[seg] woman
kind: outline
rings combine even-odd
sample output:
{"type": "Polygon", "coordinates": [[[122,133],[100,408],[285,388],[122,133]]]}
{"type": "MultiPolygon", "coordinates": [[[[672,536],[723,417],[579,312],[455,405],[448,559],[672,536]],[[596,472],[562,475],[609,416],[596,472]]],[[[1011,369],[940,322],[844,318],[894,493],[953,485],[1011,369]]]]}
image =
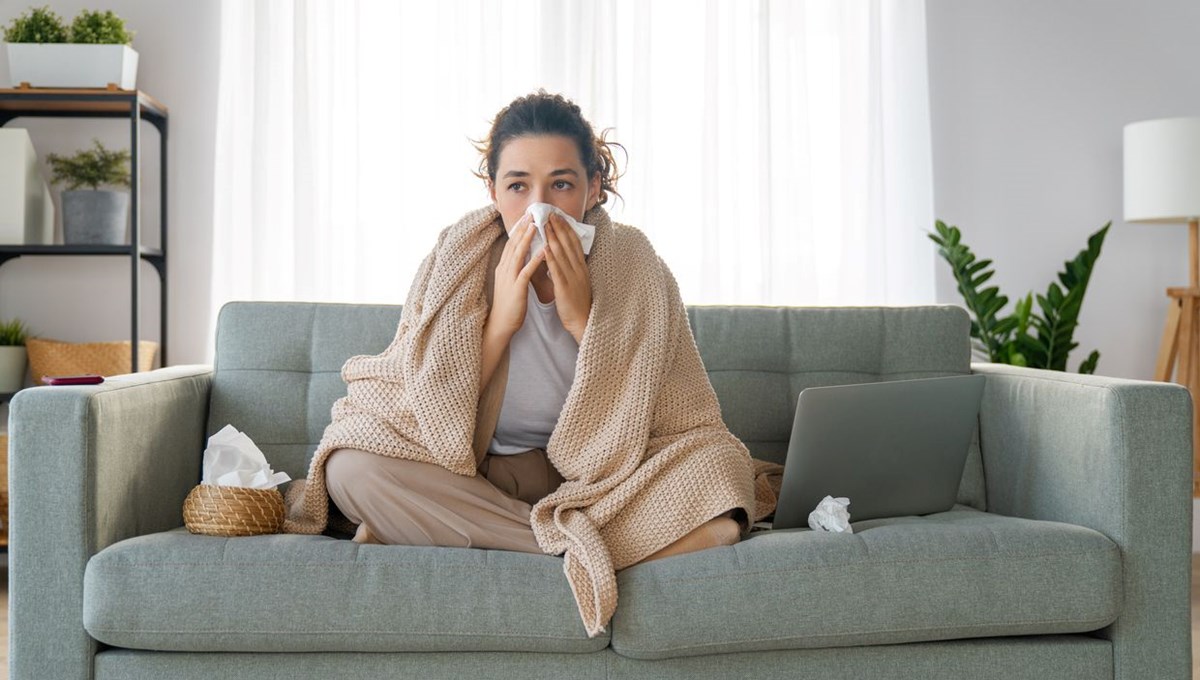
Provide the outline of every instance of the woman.
{"type": "MultiPolygon", "coordinates": [[[[726,430],[694,343],[674,279],[639,230],[611,223],[602,207],[617,181],[610,145],[595,134],[574,103],[543,91],[515,100],[498,114],[481,150],[481,173],[493,204],[446,229],[416,275],[394,343],[380,356],[351,358],[343,369],[349,394],[334,405],[333,418],[310,467],[309,486],[322,481],[334,506],[354,525],[356,542],[488,548],[565,555],[565,569],[590,636],[601,632],[615,605],[615,570],[649,560],[733,543],[771,508],[755,506],[754,470],[746,448],[726,430]],[[577,232],[559,215],[552,213],[545,227],[546,246],[527,259],[535,232],[527,209],[533,203],[549,203],[595,231],[591,255],[585,254],[577,232]]],[[[312,533],[325,528],[326,494],[308,493],[299,501],[289,492],[289,506],[296,509],[284,530],[312,533]]]]}

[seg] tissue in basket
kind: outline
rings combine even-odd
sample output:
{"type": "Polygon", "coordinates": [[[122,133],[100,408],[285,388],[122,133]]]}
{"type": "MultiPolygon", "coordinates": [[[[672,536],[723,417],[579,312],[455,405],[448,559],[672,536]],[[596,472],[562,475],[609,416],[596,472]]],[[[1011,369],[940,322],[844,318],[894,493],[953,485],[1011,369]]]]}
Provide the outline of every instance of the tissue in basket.
{"type": "Polygon", "coordinates": [[[282,494],[276,489],[266,489],[200,484],[193,488],[185,499],[183,513],[186,527],[192,533],[222,536],[245,536],[275,533],[282,527],[285,515],[282,494]]]}
{"type": "Polygon", "coordinates": [[[282,496],[275,486],[291,479],[286,473],[272,471],[265,457],[248,437],[231,426],[227,426],[210,438],[204,454],[202,483],[193,488],[185,500],[183,510],[185,525],[193,533],[223,536],[244,536],[275,533],[281,528],[285,514],[282,496]]]}

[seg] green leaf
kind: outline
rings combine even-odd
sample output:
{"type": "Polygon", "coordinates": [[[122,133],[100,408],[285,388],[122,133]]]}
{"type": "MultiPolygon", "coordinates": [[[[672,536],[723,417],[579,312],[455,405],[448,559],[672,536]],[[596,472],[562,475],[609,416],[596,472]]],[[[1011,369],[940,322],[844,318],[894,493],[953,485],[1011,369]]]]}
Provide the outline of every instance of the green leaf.
{"type": "Polygon", "coordinates": [[[976,287],[980,286],[987,281],[994,275],[995,271],[986,271],[978,277],[972,280],[972,285],[976,287]]]}
{"type": "MultiPolygon", "coordinates": [[[[974,348],[994,361],[1064,371],[1069,353],[1079,345],[1073,339],[1087,286],[1111,222],[1089,237],[1086,248],[1064,263],[1063,269],[1047,287],[1044,296],[1031,292],[1015,300],[1013,313],[1004,317],[998,316],[1010,299],[995,286],[980,288],[994,277],[995,271],[991,259],[976,260],[976,256],[961,240],[961,230],[936,219],[935,226],[936,234],[927,234],[939,246],[938,253],[950,265],[959,292],[971,316],[971,334],[974,348]]],[[[1094,370],[1099,354],[1095,351],[1080,367],[1081,372],[1094,370]]]]}
{"type": "Polygon", "coordinates": [[[1009,333],[1018,326],[1019,320],[1016,316],[1008,316],[998,321],[995,325],[992,330],[996,335],[1005,335],[1009,333]]]}
{"type": "Polygon", "coordinates": [[[1073,341],[1073,333],[1078,324],[1078,316],[1082,308],[1082,302],[1095,263],[1099,256],[1105,235],[1111,226],[1110,222],[1088,238],[1088,247],[1079,253],[1074,260],[1064,263],[1064,271],[1059,276],[1065,287],[1065,292],[1055,283],[1051,283],[1044,298],[1039,295],[1038,302],[1043,314],[1042,324],[1035,323],[1047,349],[1047,368],[1065,371],[1068,357],[1071,350],[1079,345],[1073,341]]]}
{"type": "Polygon", "coordinates": [[[939,246],[938,252],[951,268],[958,289],[972,318],[971,332],[973,337],[978,339],[986,355],[993,361],[1000,360],[999,355],[1011,332],[1012,324],[1006,324],[997,328],[999,321],[996,316],[1008,302],[1008,297],[1001,295],[998,287],[993,286],[980,290],[980,286],[994,275],[991,260],[976,260],[976,256],[966,245],[961,243],[961,232],[957,227],[949,225],[940,220],[935,220],[935,234],[929,234],[929,238],[939,246]]]}
{"type": "Polygon", "coordinates": [[[1093,350],[1086,360],[1082,362],[1079,368],[1079,374],[1094,374],[1100,355],[1099,351],[1093,350]]]}
{"type": "Polygon", "coordinates": [[[18,319],[15,318],[8,321],[0,321],[0,346],[23,346],[29,334],[29,329],[18,319]]]}
{"type": "Polygon", "coordinates": [[[4,30],[4,38],[6,42],[15,43],[63,43],[68,42],[68,33],[67,28],[61,17],[46,6],[38,8],[30,8],[29,12],[16,18],[4,30]]]}
{"type": "Polygon", "coordinates": [[[111,151],[104,147],[99,140],[93,140],[94,148],[80,151],[73,156],[63,157],[56,154],[48,154],[47,161],[51,167],[53,175],[53,182],[57,184],[66,184],[68,189],[74,190],[84,186],[95,190],[102,186],[130,187],[130,174],[129,165],[131,158],[129,150],[111,151]]]}
{"type": "Polygon", "coordinates": [[[82,10],[73,21],[71,28],[71,42],[75,43],[98,44],[131,44],[134,34],[126,29],[123,20],[110,10],[103,12],[96,11],[82,10]]]}
{"type": "MultiPolygon", "coordinates": [[[[974,262],[968,266],[964,267],[964,272],[968,275],[973,276],[982,270],[987,268],[992,264],[991,260],[986,259],[974,262]]],[[[972,256],[970,260],[974,260],[974,256],[972,256]]]]}

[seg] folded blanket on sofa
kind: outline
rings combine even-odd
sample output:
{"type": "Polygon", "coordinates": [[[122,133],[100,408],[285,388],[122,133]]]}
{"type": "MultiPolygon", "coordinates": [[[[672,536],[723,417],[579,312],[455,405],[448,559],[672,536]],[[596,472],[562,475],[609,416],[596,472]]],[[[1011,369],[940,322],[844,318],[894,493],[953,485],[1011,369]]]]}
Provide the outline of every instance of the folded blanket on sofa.
{"type": "MultiPolygon", "coordinates": [[[[752,459],[744,445],[728,431],[698,352],[674,278],[640,230],[613,222],[599,205],[584,217],[597,229],[588,262],[593,292],[592,308],[579,350],[575,378],[546,450],[549,458],[567,481],[532,507],[531,522],[538,543],[547,554],[564,554],[564,569],[589,637],[603,632],[617,605],[615,571],[634,564],[727,510],[740,507],[752,522],[773,512],[780,466],[752,459]]],[[[482,330],[488,317],[495,261],[508,236],[494,207],[473,211],[440,233],[436,247],[422,263],[406,301],[394,340],[381,355],[351,357],[342,368],[348,394],[333,405],[332,419],[313,457],[306,483],[296,486],[284,532],[320,534],[329,522],[329,501],[324,482],[324,464],[330,452],[343,447],[436,464],[461,475],[475,476],[481,442],[490,441],[498,407],[494,381],[480,394],[482,330]]]]}

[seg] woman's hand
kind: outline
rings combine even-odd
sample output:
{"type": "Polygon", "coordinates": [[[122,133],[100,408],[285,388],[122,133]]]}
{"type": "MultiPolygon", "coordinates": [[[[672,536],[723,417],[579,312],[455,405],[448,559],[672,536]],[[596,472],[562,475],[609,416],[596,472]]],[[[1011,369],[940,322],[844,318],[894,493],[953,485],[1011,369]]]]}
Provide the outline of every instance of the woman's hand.
{"type": "Polygon", "coordinates": [[[564,327],[575,339],[577,343],[581,343],[591,309],[592,299],[589,272],[579,237],[559,214],[551,213],[547,221],[546,236],[548,245],[540,252],[545,253],[549,271],[553,284],[558,315],[564,327]]]}
{"type": "Polygon", "coordinates": [[[531,277],[544,258],[545,248],[527,264],[523,264],[535,231],[531,216],[527,213],[515,224],[495,272],[493,300],[487,324],[487,333],[500,333],[508,339],[522,327],[526,313],[528,289],[531,277]]]}

